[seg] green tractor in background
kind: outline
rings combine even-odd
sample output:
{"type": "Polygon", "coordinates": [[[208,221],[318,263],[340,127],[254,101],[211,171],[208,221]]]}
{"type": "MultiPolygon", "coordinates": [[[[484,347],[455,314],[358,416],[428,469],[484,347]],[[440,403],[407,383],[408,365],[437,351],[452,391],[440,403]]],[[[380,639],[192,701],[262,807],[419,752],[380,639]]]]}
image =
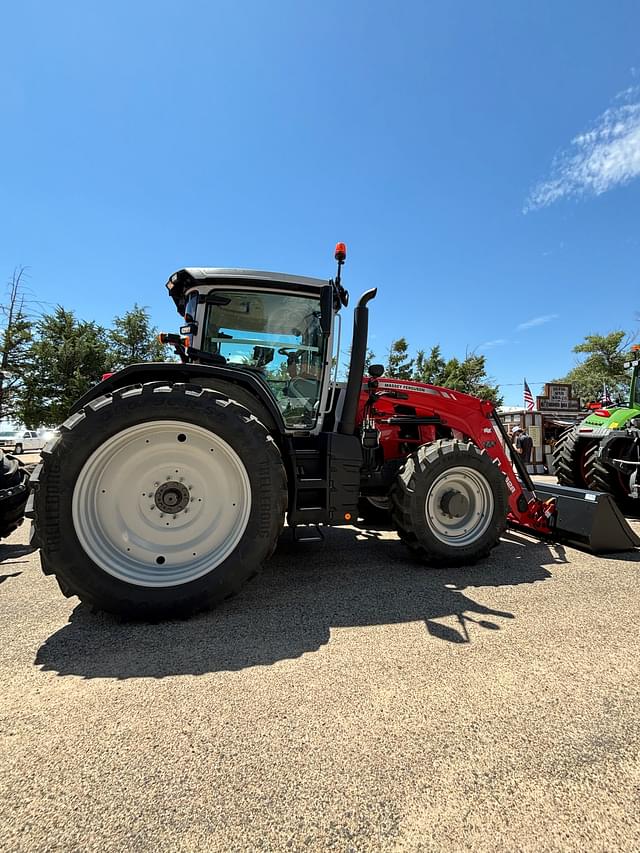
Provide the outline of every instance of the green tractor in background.
{"type": "Polygon", "coordinates": [[[628,404],[596,408],[585,420],[565,432],[555,445],[553,454],[556,475],[560,484],[608,492],[613,495],[617,503],[623,508],[634,513],[640,512],[640,346],[635,344],[632,348],[634,359],[625,364],[625,368],[632,368],[630,391],[630,400],[628,404]]]}

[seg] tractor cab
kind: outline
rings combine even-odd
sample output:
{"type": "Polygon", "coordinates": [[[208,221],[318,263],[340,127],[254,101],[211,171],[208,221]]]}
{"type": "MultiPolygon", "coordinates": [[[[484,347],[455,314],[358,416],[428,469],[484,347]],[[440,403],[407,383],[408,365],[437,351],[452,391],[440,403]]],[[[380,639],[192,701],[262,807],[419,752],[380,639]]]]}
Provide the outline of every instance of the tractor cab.
{"type": "Polygon", "coordinates": [[[177,350],[183,361],[223,366],[250,373],[264,383],[277,404],[287,429],[313,431],[321,428],[322,413],[326,411],[329,392],[333,345],[334,316],[347,299],[346,292],[333,281],[261,271],[215,268],[190,268],[178,271],[167,281],[167,287],[184,321],[177,350]]]}
{"type": "Polygon", "coordinates": [[[631,408],[640,409],[640,345],[633,345],[632,350],[634,355],[633,359],[625,364],[625,368],[632,368],[632,372],[630,392],[630,402],[631,408]]]}

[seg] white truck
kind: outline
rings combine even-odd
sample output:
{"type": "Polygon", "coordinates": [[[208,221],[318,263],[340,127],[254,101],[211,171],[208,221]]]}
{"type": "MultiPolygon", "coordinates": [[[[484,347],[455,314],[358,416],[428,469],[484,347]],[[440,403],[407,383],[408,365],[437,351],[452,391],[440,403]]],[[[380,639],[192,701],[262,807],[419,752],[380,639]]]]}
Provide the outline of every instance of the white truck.
{"type": "Polygon", "coordinates": [[[17,429],[5,428],[0,431],[0,449],[6,452],[18,454],[42,450],[46,443],[47,438],[43,435],[39,435],[36,431],[25,429],[17,429]]]}

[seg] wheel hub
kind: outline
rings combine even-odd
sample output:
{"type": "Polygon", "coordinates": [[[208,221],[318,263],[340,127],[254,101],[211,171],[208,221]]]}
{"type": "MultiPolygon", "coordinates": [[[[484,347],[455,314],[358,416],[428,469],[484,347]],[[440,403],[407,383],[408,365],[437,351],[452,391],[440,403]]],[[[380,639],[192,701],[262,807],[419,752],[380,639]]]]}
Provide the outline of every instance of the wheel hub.
{"type": "Polygon", "coordinates": [[[175,481],[167,481],[158,488],[153,497],[155,505],[161,512],[166,513],[176,514],[184,510],[188,505],[190,501],[190,493],[188,488],[182,483],[175,481]]]}
{"type": "Polygon", "coordinates": [[[453,489],[446,492],[441,498],[440,505],[442,512],[452,518],[462,518],[467,514],[469,507],[469,499],[462,493],[453,489]]]}
{"type": "Polygon", "coordinates": [[[465,547],[472,544],[482,537],[490,525],[494,507],[494,499],[490,484],[482,473],[469,467],[461,465],[449,468],[441,473],[433,482],[426,496],[425,510],[431,532],[436,538],[450,546],[465,547]]]}

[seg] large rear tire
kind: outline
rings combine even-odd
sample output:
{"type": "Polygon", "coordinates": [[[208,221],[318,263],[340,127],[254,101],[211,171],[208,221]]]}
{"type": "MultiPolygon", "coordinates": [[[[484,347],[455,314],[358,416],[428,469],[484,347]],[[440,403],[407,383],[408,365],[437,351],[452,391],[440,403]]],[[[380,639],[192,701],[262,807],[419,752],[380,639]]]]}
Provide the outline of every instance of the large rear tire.
{"type": "Polygon", "coordinates": [[[209,608],[238,591],[272,553],[283,526],[286,507],[286,477],[279,450],[266,429],[249,410],[220,393],[197,386],[156,382],[121,389],[92,401],[62,425],[59,436],[48,444],[32,477],[33,497],[27,510],[34,523],[33,544],[40,547],[43,572],[55,575],[65,596],[75,595],[94,608],[129,617],[153,619],[187,615],[209,608]]]}
{"type": "Polygon", "coordinates": [[[593,445],[593,441],[580,437],[575,427],[571,427],[562,434],[554,447],[553,456],[555,473],[560,484],[580,488],[589,488],[586,477],[587,471],[586,459],[588,452],[593,445]]]}
{"type": "Polygon", "coordinates": [[[492,461],[486,452],[472,443],[455,440],[439,440],[423,446],[410,456],[399,473],[392,491],[392,515],[400,537],[416,556],[430,566],[455,566],[470,565],[487,556],[498,543],[506,527],[508,508],[508,497],[504,476],[497,464],[492,461]]]}

